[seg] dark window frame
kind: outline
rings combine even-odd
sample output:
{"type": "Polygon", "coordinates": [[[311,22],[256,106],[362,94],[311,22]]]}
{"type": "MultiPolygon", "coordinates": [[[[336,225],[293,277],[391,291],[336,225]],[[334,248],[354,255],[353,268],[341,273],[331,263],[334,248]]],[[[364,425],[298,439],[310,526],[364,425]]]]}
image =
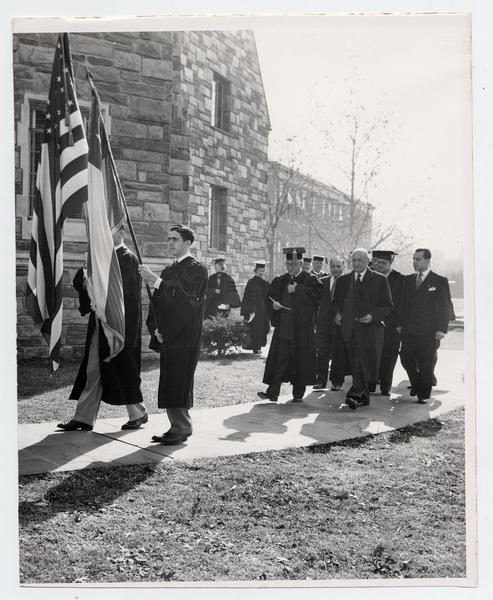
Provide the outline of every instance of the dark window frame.
{"type": "Polygon", "coordinates": [[[220,186],[210,185],[209,208],[209,248],[222,252],[227,252],[227,199],[228,189],[220,186]]]}
{"type": "Polygon", "coordinates": [[[215,72],[213,74],[214,100],[212,124],[213,127],[225,133],[230,133],[231,129],[231,82],[215,72]]]}

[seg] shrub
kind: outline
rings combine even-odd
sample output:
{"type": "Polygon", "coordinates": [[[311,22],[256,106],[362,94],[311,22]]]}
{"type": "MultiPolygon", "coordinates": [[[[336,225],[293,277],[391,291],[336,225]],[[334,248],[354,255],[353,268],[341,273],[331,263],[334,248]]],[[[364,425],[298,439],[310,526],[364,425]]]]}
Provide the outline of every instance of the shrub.
{"type": "Polygon", "coordinates": [[[202,349],[205,354],[210,355],[215,355],[222,357],[233,349],[237,350],[248,342],[248,331],[243,321],[236,319],[220,317],[216,317],[204,320],[202,331],[202,349]]]}

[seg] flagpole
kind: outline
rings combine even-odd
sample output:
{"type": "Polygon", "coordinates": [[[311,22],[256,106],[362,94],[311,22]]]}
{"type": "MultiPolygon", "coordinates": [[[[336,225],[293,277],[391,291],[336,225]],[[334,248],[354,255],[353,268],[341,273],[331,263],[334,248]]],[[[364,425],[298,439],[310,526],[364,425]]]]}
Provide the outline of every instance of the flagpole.
{"type": "MultiPolygon", "coordinates": [[[[143,261],[138,244],[133,226],[129,213],[121,182],[116,167],[116,165],[109,142],[106,145],[108,151],[109,161],[118,189],[122,199],[126,217],[134,246],[139,263],[142,265],[143,261]]],[[[163,332],[160,326],[158,312],[155,307],[153,302],[154,298],[149,285],[145,280],[145,285],[149,300],[149,306],[154,315],[158,330],[162,336],[163,332]]],[[[92,92],[96,95],[99,95],[89,70],[86,68],[86,75],[91,87],[92,92]]],[[[103,122],[103,133],[106,137],[106,131],[103,122]]]]}

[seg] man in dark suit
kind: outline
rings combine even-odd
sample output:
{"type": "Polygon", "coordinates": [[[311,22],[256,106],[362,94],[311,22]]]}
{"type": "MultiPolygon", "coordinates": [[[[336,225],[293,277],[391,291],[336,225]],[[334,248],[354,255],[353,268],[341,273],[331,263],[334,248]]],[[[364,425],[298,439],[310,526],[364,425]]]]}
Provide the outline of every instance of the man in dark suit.
{"type": "Polygon", "coordinates": [[[419,403],[425,404],[430,398],[434,376],[433,372],[436,351],[441,341],[446,335],[451,314],[450,305],[450,292],[447,278],[433,272],[430,267],[431,253],[427,248],[419,248],[413,254],[413,265],[416,273],[405,277],[402,290],[402,304],[399,313],[398,329],[402,336],[401,361],[408,374],[411,387],[411,395],[416,395],[419,403]]]}
{"type": "Polygon", "coordinates": [[[268,385],[266,392],[257,392],[259,398],[276,402],[283,382],[291,382],[293,392],[293,402],[301,402],[307,386],[316,384],[315,362],[314,321],[321,295],[321,285],[317,277],[302,269],[301,260],[304,248],[285,248],[287,272],[273,280],[268,292],[268,308],[274,332],[265,367],[263,382],[268,385]]]}
{"type": "MultiPolygon", "coordinates": [[[[333,302],[336,279],[342,274],[343,268],[343,261],[338,259],[330,259],[330,268],[331,274],[320,278],[319,279],[322,285],[322,296],[316,322],[316,333],[315,338],[316,344],[317,366],[317,383],[313,389],[325,389],[327,385],[329,362],[332,358],[336,326],[334,320],[333,302]]],[[[338,379],[334,385],[340,388],[344,380],[344,367],[343,365],[342,379],[338,379]]]]}
{"type": "Polygon", "coordinates": [[[353,410],[360,406],[369,404],[369,395],[368,384],[377,380],[384,333],[383,321],[392,309],[392,299],[389,284],[384,276],[369,269],[369,255],[366,249],[359,248],[353,251],[351,258],[353,270],[349,273],[340,277],[336,283],[334,301],[336,311],[335,322],[341,326],[342,337],[346,346],[351,365],[353,380],[352,387],[346,392],[346,403],[353,410]]]}
{"type": "Polygon", "coordinates": [[[375,392],[377,382],[380,386],[380,393],[386,396],[390,395],[390,391],[392,386],[393,373],[398,356],[400,347],[400,334],[397,330],[402,291],[403,275],[391,268],[394,259],[397,254],[393,251],[375,250],[372,253],[372,261],[374,270],[387,278],[391,291],[393,305],[393,309],[384,320],[384,336],[382,352],[379,371],[379,380],[369,386],[370,392],[375,392]]]}

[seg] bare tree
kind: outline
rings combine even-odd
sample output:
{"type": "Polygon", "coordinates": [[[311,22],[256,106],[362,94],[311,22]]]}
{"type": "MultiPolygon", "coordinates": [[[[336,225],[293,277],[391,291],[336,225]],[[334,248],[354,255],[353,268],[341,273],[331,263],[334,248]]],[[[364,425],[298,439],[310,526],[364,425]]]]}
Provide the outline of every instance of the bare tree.
{"type": "Polygon", "coordinates": [[[270,267],[272,269],[275,258],[275,250],[276,234],[278,226],[282,219],[286,214],[296,193],[299,184],[300,174],[299,168],[295,165],[294,160],[291,160],[289,166],[282,168],[279,164],[279,172],[272,182],[273,189],[271,189],[270,198],[268,205],[268,219],[266,233],[270,267]]]}

